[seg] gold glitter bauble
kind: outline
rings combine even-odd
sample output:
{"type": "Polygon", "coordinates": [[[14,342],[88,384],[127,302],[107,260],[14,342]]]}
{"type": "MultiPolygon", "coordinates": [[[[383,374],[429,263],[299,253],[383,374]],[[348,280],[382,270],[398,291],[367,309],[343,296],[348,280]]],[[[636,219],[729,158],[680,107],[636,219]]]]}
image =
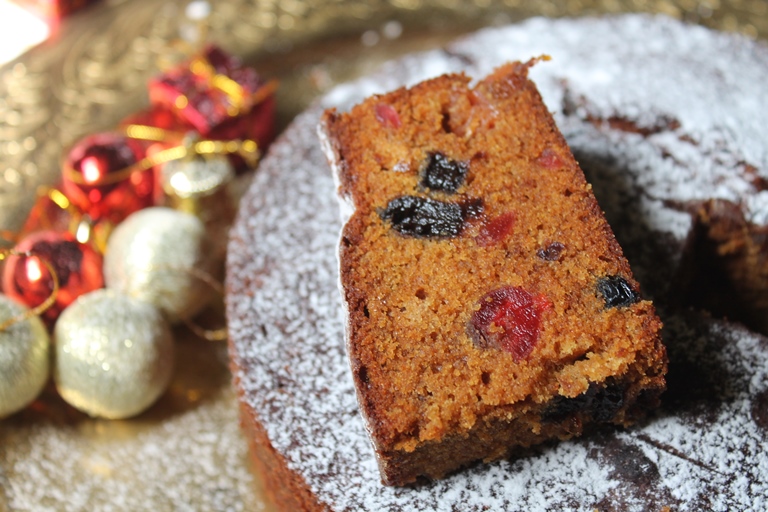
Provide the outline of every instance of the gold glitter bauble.
{"type": "Polygon", "coordinates": [[[115,228],[108,242],[104,262],[104,275],[106,287],[157,306],[173,322],[193,316],[207,304],[212,294],[210,289],[195,273],[211,274],[214,261],[213,246],[201,221],[195,216],[163,207],[154,207],[141,210],[131,215],[115,228]]]}
{"type": "MultiPolygon", "coordinates": [[[[48,379],[50,370],[50,338],[41,320],[36,315],[22,321],[14,323],[0,332],[0,417],[5,417],[24,408],[38,396],[48,379]]],[[[4,295],[0,295],[0,323],[26,313],[26,308],[4,295]]]]}
{"type": "Polygon", "coordinates": [[[205,158],[201,157],[190,159],[170,161],[163,166],[159,176],[166,199],[166,205],[176,210],[197,216],[203,223],[215,247],[217,257],[222,257],[226,249],[228,230],[235,216],[235,202],[231,188],[235,175],[234,168],[226,156],[220,155],[213,155],[205,158]]]}
{"type": "Polygon", "coordinates": [[[185,200],[199,200],[203,198],[218,195],[234,179],[235,171],[226,156],[215,155],[207,158],[200,157],[188,160],[173,160],[166,163],[161,170],[161,183],[164,191],[171,202],[171,206],[176,209],[190,213],[197,213],[200,209],[200,205],[184,203],[185,200]]]}
{"type": "Polygon", "coordinates": [[[81,296],[65,310],[57,321],[54,332],[56,355],[54,377],[59,393],[68,403],[89,415],[113,419],[126,418],[140,413],[154,403],[167,387],[173,373],[174,349],[172,334],[167,322],[156,307],[112,290],[101,289],[81,296]]]}

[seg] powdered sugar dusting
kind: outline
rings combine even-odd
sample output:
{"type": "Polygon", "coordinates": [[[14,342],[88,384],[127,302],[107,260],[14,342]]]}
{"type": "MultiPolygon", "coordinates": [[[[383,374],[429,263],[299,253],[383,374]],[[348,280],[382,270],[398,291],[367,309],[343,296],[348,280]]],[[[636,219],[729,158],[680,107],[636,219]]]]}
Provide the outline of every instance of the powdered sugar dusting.
{"type": "Polygon", "coordinates": [[[382,74],[340,88],[296,120],[270,152],[243,203],[228,250],[227,303],[232,352],[243,401],[257,412],[273,445],[330,510],[639,510],[660,509],[765,510],[768,505],[768,455],[763,447],[768,434],[754,414],[757,397],[768,393],[768,343],[765,338],[697,314],[661,310],[671,360],[670,387],[661,410],[645,423],[625,431],[606,431],[577,440],[540,448],[520,459],[476,466],[440,481],[408,490],[381,486],[375,460],[356,404],[355,393],[344,350],[343,319],[337,285],[336,251],[340,223],[334,183],[315,132],[323,106],[339,105],[345,108],[370,94],[445,72],[463,69],[476,78],[505,61],[549,52],[555,62],[537,64],[532,73],[574,150],[598,162],[621,162],[626,184],[606,210],[638,205],[628,214],[617,214],[627,226],[645,225],[628,236],[637,258],[629,258],[645,290],[656,296],[667,293],[666,272],[643,247],[660,238],[669,238],[672,266],[691,223],[685,213],[666,207],[667,200],[722,197],[742,202],[756,221],[765,207],[758,197],[740,200],[754,190],[738,171],[745,161],[764,177],[768,168],[767,146],[751,116],[768,102],[763,89],[768,73],[767,50],[758,44],[657,18],[627,16],[598,20],[532,20],[521,25],[484,31],[449,48],[391,63],[382,74]],[[642,131],[609,130],[600,122],[620,113],[642,131]],[[723,98],[728,87],[750,98],[723,98]],[[695,76],[683,70],[699,55],[695,76]]]}
{"type": "MultiPolygon", "coordinates": [[[[553,61],[537,65],[530,73],[571,145],[597,144],[600,151],[611,147],[612,155],[632,163],[631,175],[648,197],[686,201],[719,198],[741,203],[745,194],[757,192],[754,183],[743,171],[746,165],[754,167],[759,177],[768,178],[768,146],[765,142],[765,120],[768,102],[768,52],[764,45],[695,26],[684,26],[669,19],[635,15],[603,20],[582,20],[577,25],[568,21],[532,20],[519,30],[489,29],[453,46],[452,51],[469,57],[473,63],[467,69],[474,76],[483,76],[504,60],[524,60],[533,55],[550,54],[553,61]],[[601,122],[616,117],[627,119],[646,134],[607,129],[601,122]]],[[[761,193],[744,204],[747,219],[759,224],[768,219],[768,203],[761,193]]]]}

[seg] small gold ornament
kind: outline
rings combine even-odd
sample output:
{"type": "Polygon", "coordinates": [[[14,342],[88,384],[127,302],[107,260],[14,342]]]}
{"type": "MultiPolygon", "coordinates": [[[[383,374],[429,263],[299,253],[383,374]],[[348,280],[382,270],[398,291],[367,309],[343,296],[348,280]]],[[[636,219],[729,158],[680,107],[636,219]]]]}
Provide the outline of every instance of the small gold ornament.
{"type": "Polygon", "coordinates": [[[190,159],[169,161],[164,165],[160,175],[163,188],[168,196],[171,207],[189,213],[197,214],[202,211],[199,205],[191,204],[190,201],[215,195],[221,192],[234,179],[234,169],[225,156],[217,155],[212,155],[205,157],[194,157],[190,159]]]}
{"type": "MultiPolygon", "coordinates": [[[[0,331],[0,418],[10,415],[24,408],[38,396],[48,379],[50,371],[50,338],[41,320],[36,316],[28,316],[22,320],[11,323],[0,331]]],[[[9,319],[25,316],[26,308],[8,297],[0,293],[0,323],[5,324],[9,319]]]]}
{"type": "Polygon", "coordinates": [[[211,298],[210,288],[196,275],[201,274],[210,275],[215,262],[213,246],[201,221],[195,216],[164,207],[154,207],[142,210],[133,214],[115,228],[108,242],[104,263],[104,274],[106,287],[157,306],[171,322],[189,318],[202,309],[211,298]]]}
{"type": "Polygon", "coordinates": [[[159,310],[154,306],[112,290],[102,289],[83,295],[65,310],[57,321],[54,332],[56,358],[54,378],[59,394],[72,406],[92,416],[114,419],[126,418],[139,414],[153,404],[166,389],[172,376],[174,359],[174,348],[171,330],[159,310]]]}
{"type": "Polygon", "coordinates": [[[160,173],[160,181],[165,194],[167,205],[177,210],[197,216],[203,223],[215,246],[217,256],[223,256],[226,248],[228,229],[234,219],[235,211],[235,202],[230,188],[235,176],[235,172],[228,158],[222,155],[207,155],[166,162],[160,173]]]}

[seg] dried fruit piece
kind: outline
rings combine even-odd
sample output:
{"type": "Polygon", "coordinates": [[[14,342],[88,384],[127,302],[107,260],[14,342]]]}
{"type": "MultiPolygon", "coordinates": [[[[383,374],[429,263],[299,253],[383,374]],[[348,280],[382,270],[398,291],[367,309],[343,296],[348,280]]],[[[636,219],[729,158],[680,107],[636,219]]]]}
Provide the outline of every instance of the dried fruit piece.
{"type": "Polygon", "coordinates": [[[464,182],[469,168],[468,162],[464,162],[451,159],[439,152],[433,152],[429,154],[427,162],[422,171],[420,182],[420,187],[423,189],[446,192],[451,194],[456,192],[464,182]]]}
{"type": "Polygon", "coordinates": [[[479,245],[486,247],[500,242],[506,238],[512,231],[515,220],[515,215],[511,212],[507,212],[492,219],[481,227],[477,240],[479,245]]]}
{"type": "Polygon", "coordinates": [[[398,113],[391,105],[384,103],[379,103],[374,108],[374,113],[376,118],[383,126],[393,128],[399,128],[401,125],[401,121],[398,113]]]}
{"type": "Polygon", "coordinates": [[[562,253],[565,249],[564,243],[557,242],[553,242],[548,244],[544,247],[537,250],[537,256],[542,259],[546,261],[555,261],[559,260],[562,253]]]}
{"type": "Polygon", "coordinates": [[[604,299],[607,308],[618,307],[625,307],[634,304],[640,300],[640,296],[638,292],[634,290],[626,280],[620,276],[608,276],[599,280],[596,287],[604,299]]]}
{"type": "Polygon", "coordinates": [[[379,213],[383,220],[391,222],[393,228],[403,235],[419,237],[429,237],[446,238],[455,237],[461,234],[464,224],[464,219],[462,208],[459,204],[452,203],[414,196],[400,196],[390,201],[385,209],[379,213]]]}
{"type": "Polygon", "coordinates": [[[564,164],[557,153],[553,149],[548,147],[544,149],[536,161],[541,167],[552,170],[557,169],[563,166],[564,164]]]}
{"type": "Polygon", "coordinates": [[[465,221],[475,218],[479,217],[483,213],[484,207],[484,201],[480,198],[468,198],[459,203],[459,205],[461,208],[462,215],[465,221]]]}
{"type": "Polygon", "coordinates": [[[520,361],[530,354],[538,340],[542,313],[552,306],[544,296],[535,296],[522,288],[514,286],[506,286],[490,292],[480,299],[480,308],[472,315],[468,328],[469,335],[477,345],[483,348],[493,348],[503,350],[512,354],[516,361],[520,361]]]}

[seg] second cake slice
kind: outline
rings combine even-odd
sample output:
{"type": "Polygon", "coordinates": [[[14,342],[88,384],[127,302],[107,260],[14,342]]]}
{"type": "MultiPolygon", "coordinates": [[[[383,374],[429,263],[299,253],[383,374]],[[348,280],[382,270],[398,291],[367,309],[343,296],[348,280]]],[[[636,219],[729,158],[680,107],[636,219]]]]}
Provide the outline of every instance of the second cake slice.
{"type": "Polygon", "coordinates": [[[642,300],[628,264],[585,179],[527,72],[534,61],[504,65],[472,88],[466,75],[447,75],[364,101],[347,113],[326,112],[320,131],[336,174],[346,219],[339,248],[342,292],[348,315],[347,344],[360,405],[376,452],[384,484],[403,485],[421,477],[438,478],[466,464],[509,456],[518,448],[580,434],[588,423],[628,424],[656,402],[665,385],[666,355],[659,334],[661,324],[650,301],[642,300]]]}

